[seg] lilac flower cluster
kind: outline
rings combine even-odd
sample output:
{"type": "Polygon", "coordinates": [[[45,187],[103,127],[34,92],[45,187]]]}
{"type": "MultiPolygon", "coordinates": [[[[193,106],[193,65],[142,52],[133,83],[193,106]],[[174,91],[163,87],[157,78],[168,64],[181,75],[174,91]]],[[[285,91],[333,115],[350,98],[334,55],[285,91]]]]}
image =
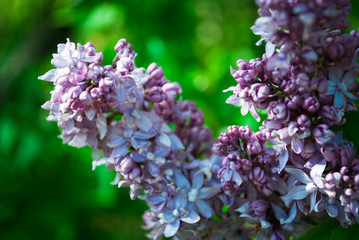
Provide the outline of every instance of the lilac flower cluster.
{"type": "Polygon", "coordinates": [[[143,199],[150,208],[144,215],[145,228],[151,230],[148,237],[159,240],[162,236],[178,239],[247,239],[252,238],[277,240],[300,236],[315,222],[319,222],[327,216],[336,218],[345,226],[359,223],[359,157],[355,157],[355,149],[352,143],[342,139],[341,134],[333,132],[331,127],[345,124],[344,113],[357,110],[354,101],[359,99],[358,73],[359,35],[357,31],[342,33],[340,29],[348,28],[350,24],[346,20],[351,8],[349,0],[257,0],[260,15],[252,29],[254,33],[261,36],[259,43],[266,42],[266,52],[261,59],[237,60],[237,69],[230,68],[237,85],[225,90],[233,92],[226,102],[241,107],[241,113],[245,115],[249,112],[259,122],[261,117],[257,109],[265,110],[267,114],[258,131],[254,131],[248,126],[231,126],[214,141],[210,130],[203,126],[204,116],[194,103],[181,98],[181,86],[166,79],[162,68],[153,63],[146,69],[136,67],[134,63],[135,53],[125,39],[119,40],[115,47],[116,54],[112,65],[102,66],[102,54],[90,43],[83,45],[70,42],[58,45],[58,53],[53,55],[52,63],[56,68],[38,78],[54,83],[51,99],[42,106],[50,112],[49,120],[57,121],[59,127],[63,130],[61,136],[64,142],[76,147],[90,146],[93,151],[93,169],[102,164],[117,174],[112,184],[130,188],[130,197],[143,199]],[[311,222],[307,222],[305,216],[310,216],[311,222]]]}
{"type": "Polygon", "coordinates": [[[147,202],[150,209],[144,215],[146,226],[152,229],[150,237],[157,238],[163,235],[167,237],[179,236],[185,232],[193,232],[199,225],[203,225],[216,215],[214,205],[220,210],[222,205],[219,196],[221,186],[215,175],[221,159],[217,156],[211,156],[212,132],[204,126],[204,115],[193,102],[183,100],[179,96],[182,90],[178,83],[172,83],[165,78],[162,68],[153,63],[147,69],[135,67],[134,61],[135,53],[125,39],[120,39],[115,47],[116,55],[112,65],[102,66],[102,53],[98,52],[91,43],[76,45],[68,40],[66,44],[58,44],[58,53],[53,55],[52,63],[56,68],[39,77],[39,79],[53,82],[55,89],[51,93],[51,99],[42,106],[51,112],[48,120],[57,121],[62,131],[61,137],[65,143],[77,147],[88,145],[93,149],[93,169],[104,164],[108,169],[116,172],[116,179],[112,182],[120,187],[129,187],[131,199],[139,197],[147,202]]]}
{"type": "Polygon", "coordinates": [[[260,15],[252,29],[254,33],[262,37],[258,44],[266,40],[266,51],[262,58],[253,59],[249,61],[237,60],[237,69],[230,68],[237,85],[228,89],[234,94],[228,98],[227,103],[240,106],[243,116],[249,112],[259,122],[260,116],[257,109],[266,110],[267,114],[258,132],[252,132],[245,127],[229,127],[228,131],[220,134],[218,141],[213,147],[213,153],[224,157],[218,176],[221,181],[222,189],[232,200],[232,206],[240,213],[239,217],[250,223],[249,219],[260,227],[257,237],[276,239],[284,239],[302,234],[299,230],[307,229],[308,224],[303,217],[309,215],[314,222],[319,222],[326,216],[338,219],[343,226],[359,223],[358,159],[355,155],[355,149],[352,143],[342,139],[341,134],[332,131],[330,127],[343,125],[345,120],[344,116],[346,112],[357,110],[354,101],[359,99],[358,69],[359,33],[354,30],[347,34],[338,29],[347,29],[350,25],[346,20],[351,8],[350,1],[342,0],[315,1],[257,0],[260,15]],[[250,184],[257,191],[255,201],[248,191],[250,184]],[[259,206],[260,211],[255,211],[252,205],[259,206]],[[242,199],[238,204],[235,199],[242,199]]]}

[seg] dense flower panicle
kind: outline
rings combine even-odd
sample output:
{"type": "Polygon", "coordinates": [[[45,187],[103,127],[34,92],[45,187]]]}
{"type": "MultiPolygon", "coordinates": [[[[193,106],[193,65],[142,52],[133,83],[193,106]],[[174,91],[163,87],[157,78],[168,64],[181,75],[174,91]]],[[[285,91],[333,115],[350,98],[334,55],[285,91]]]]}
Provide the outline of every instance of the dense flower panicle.
{"type": "Polygon", "coordinates": [[[260,18],[256,22],[252,29],[254,33],[261,36],[259,43],[266,42],[266,52],[261,59],[237,60],[237,69],[231,68],[231,74],[238,84],[226,90],[234,93],[226,102],[241,107],[241,114],[246,115],[249,111],[256,120],[261,120],[257,109],[268,110],[259,132],[265,137],[263,142],[240,138],[238,134],[240,127],[230,127],[227,133],[221,133],[216,144],[212,148],[213,153],[223,156],[222,168],[218,172],[218,176],[222,183],[222,190],[233,199],[246,197],[243,193],[247,182],[256,187],[257,197],[262,200],[264,196],[271,196],[272,210],[277,217],[284,211],[289,211],[286,223],[278,217],[280,223],[277,228],[265,233],[266,238],[280,239],[290,237],[288,224],[307,224],[301,216],[326,210],[327,214],[340,220],[343,225],[355,224],[359,220],[357,203],[359,195],[355,186],[355,177],[358,173],[350,167],[354,161],[356,165],[354,145],[334,133],[329,127],[345,124],[345,112],[356,110],[354,102],[359,96],[357,79],[359,70],[357,64],[359,44],[358,33],[354,30],[349,34],[342,34],[340,29],[347,29],[349,25],[345,18],[350,14],[350,1],[282,1],[258,0],[260,18]],[[242,162],[236,159],[246,158],[251,164],[252,171],[243,171],[242,162]],[[264,182],[271,185],[263,191],[264,182]],[[266,146],[266,140],[272,144],[266,146]],[[270,195],[273,190],[277,195],[270,195]]]}
{"type": "Polygon", "coordinates": [[[255,34],[261,36],[258,45],[266,41],[266,51],[261,58],[237,61],[237,67],[230,70],[236,84],[225,91],[233,92],[226,102],[241,107],[241,113],[245,115],[249,112],[258,121],[263,120],[258,132],[247,126],[231,125],[213,141],[210,129],[204,126],[204,114],[193,102],[181,99],[182,89],[180,85],[166,79],[162,68],[155,63],[150,64],[147,69],[136,67],[134,61],[136,54],[131,45],[124,39],[119,40],[115,47],[116,54],[112,65],[102,66],[103,55],[90,43],[83,45],[70,42],[58,45],[58,53],[54,54],[51,62],[56,68],[38,78],[55,84],[50,100],[42,106],[51,112],[47,120],[56,121],[62,130],[61,137],[65,143],[77,147],[88,145],[93,148],[93,169],[102,164],[117,174],[112,184],[130,188],[130,197],[144,199],[149,207],[144,215],[145,229],[151,230],[147,237],[159,239],[163,236],[175,239],[248,239],[252,238],[277,240],[300,237],[313,223],[318,223],[326,216],[338,219],[344,227],[359,223],[359,162],[353,143],[343,139],[340,133],[335,133],[330,127],[346,124],[345,113],[357,110],[354,100],[359,100],[359,85],[357,81],[359,73],[359,33],[354,30],[347,34],[340,31],[349,27],[347,20],[351,8],[349,0],[304,0],[298,1],[276,0],[257,0],[260,15],[252,29],[255,34]]]}

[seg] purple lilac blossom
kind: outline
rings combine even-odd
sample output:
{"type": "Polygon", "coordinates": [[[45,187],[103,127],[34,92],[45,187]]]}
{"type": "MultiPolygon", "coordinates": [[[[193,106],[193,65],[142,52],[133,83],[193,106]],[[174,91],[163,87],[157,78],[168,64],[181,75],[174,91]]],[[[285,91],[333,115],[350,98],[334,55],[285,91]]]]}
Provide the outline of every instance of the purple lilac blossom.
{"type": "Polygon", "coordinates": [[[359,33],[353,29],[349,34],[340,32],[350,26],[346,19],[351,9],[349,0],[309,1],[257,0],[260,16],[251,30],[261,37],[257,45],[266,42],[265,52],[261,58],[237,61],[237,69],[231,67],[231,73],[237,84],[225,90],[233,93],[225,102],[241,107],[241,113],[245,115],[249,112],[258,121],[263,120],[258,132],[247,126],[231,126],[214,141],[210,129],[204,126],[204,114],[194,103],[181,98],[182,90],[181,86],[166,79],[162,68],[153,62],[147,69],[136,67],[134,61],[136,53],[125,39],[119,40],[115,47],[116,54],[112,65],[102,66],[103,55],[90,43],[76,45],[68,40],[66,44],[59,44],[51,62],[56,67],[38,78],[55,84],[50,100],[42,106],[51,112],[47,120],[56,121],[62,130],[61,137],[64,143],[77,147],[90,146],[93,151],[93,169],[101,165],[117,173],[112,184],[130,188],[130,197],[144,199],[149,207],[143,217],[149,238],[159,239],[163,236],[175,239],[287,239],[291,236],[298,238],[314,223],[318,223],[326,217],[337,218],[344,227],[359,223],[359,158],[355,156],[355,146],[330,128],[345,124],[345,113],[357,110],[355,102],[359,97],[358,73],[359,33]],[[258,109],[267,111],[267,115],[259,115],[258,109]],[[307,221],[307,214],[312,221],[307,221]]]}

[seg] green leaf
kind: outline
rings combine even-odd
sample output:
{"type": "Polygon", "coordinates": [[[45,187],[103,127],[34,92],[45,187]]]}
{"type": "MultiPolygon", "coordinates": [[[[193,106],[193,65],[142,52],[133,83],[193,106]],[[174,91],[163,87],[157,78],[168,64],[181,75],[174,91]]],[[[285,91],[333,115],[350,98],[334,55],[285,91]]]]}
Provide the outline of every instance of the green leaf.
{"type": "Polygon", "coordinates": [[[347,228],[343,228],[340,224],[338,220],[334,219],[330,219],[323,222],[322,223],[311,228],[302,236],[297,240],[334,240],[339,239],[337,240],[355,239],[359,234],[359,225],[357,224],[353,226],[347,228]]]}

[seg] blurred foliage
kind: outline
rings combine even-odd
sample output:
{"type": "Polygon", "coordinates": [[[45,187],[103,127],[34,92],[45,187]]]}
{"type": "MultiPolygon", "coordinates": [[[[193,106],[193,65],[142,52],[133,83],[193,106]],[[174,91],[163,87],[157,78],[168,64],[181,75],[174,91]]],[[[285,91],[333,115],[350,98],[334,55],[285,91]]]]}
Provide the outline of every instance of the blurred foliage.
{"type": "MultiPolygon", "coordinates": [[[[248,60],[262,55],[263,47],[255,47],[258,36],[253,35],[250,29],[257,17],[256,8],[253,0],[185,0],[179,1],[167,0],[138,0],[118,1],[80,0],[0,0],[0,143],[0,239],[145,239],[141,216],[146,207],[140,200],[130,201],[127,189],[118,189],[110,184],[114,177],[114,173],[101,168],[91,172],[91,153],[89,148],[75,149],[62,144],[57,137],[59,130],[55,123],[46,121],[47,112],[39,107],[46,101],[53,86],[46,82],[38,81],[37,77],[52,68],[50,61],[58,43],[65,42],[67,37],[72,41],[84,44],[90,40],[105,57],[105,64],[110,64],[115,54],[113,48],[119,38],[127,38],[137,53],[136,65],[147,67],[152,61],[162,66],[168,79],[182,84],[184,99],[194,100],[205,113],[206,123],[216,136],[230,124],[249,125],[256,130],[259,126],[252,117],[243,118],[235,107],[224,103],[229,94],[221,91],[235,84],[229,72],[229,65],[235,66],[236,60],[240,58],[248,60]]],[[[354,29],[359,29],[358,2],[355,1],[351,18],[354,29]]],[[[351,114],[350,121],[357,129],[357,114],[351,114]]],[[[359,146],[359,135],[348,135],[359,146]]]]}

